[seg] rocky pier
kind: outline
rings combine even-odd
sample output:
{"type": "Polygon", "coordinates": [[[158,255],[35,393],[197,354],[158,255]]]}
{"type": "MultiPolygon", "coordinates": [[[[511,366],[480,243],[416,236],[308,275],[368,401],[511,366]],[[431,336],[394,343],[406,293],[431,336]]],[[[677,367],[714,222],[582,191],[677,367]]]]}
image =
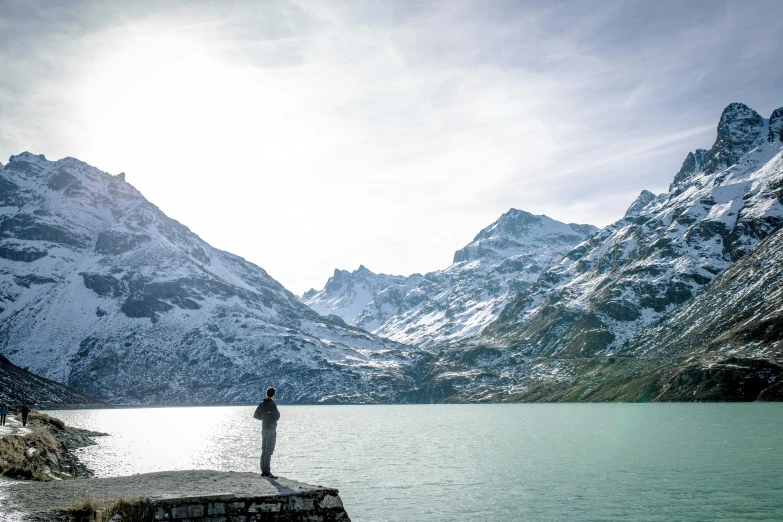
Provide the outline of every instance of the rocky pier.
{"type": "Polygon", "coordinates": [[[154,520],[176,522],[205,522],[350,521],[336,489],[306,484],[283,478],[267,479],[255,473],[223,472],[204,470],[170,471],[118,477],[46,482],[19,482],[4,488],[3,496],[4,512],[13,520],[36,522],[73,520],[68,516],[75,506],[83,505],[88,500],[94,505],[110,505],[121,500],[144,502],[154,520]]]}

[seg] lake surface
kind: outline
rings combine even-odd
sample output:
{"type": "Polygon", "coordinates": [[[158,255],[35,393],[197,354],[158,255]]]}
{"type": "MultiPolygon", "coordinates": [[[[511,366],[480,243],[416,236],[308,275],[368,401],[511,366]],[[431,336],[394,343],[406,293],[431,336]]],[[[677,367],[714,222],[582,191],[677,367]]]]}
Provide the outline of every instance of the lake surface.
{"type": "MultiPolygon", "coordinates": [[[[281,406],[277,445],[271,466],[274,473],[296,480],[338,488],[353,521],[410,521],[635,520],[783,520],[783,404],[549,404],[358,406],[281,406]]],[[[102,477],[174,469],[203,469],[259,471],[260,423],[252,419],[253,407],[202,407],[56,411],[48,412],[74,426],[111,433],[96,446],[79,450],[80,457],[102,477]]]]}

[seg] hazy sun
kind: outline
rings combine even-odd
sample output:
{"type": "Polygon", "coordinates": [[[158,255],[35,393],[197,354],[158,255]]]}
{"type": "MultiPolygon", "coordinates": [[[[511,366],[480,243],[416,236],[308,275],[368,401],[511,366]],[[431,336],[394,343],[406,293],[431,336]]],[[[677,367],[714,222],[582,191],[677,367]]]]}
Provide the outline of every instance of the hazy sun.
{"type": "Polygon", "coordinates": [[[236,70],[226,67],[208,53],[204,46],[196,42],[176,37],[158,36],[145,36],[118,43],[118,47],[107,52],[104,59],[92,65],[84,78],[82,115],[89,129],[93,146],[108,152],[115,148],[142,147],[149,149],[165,144],[164,149],[176,150],[185,145],[189,148],[221,146],[214,141],[230,135],[233,141],[242,135],[243,115],[238,106],[243,98],[242,85],[236,70]]]}

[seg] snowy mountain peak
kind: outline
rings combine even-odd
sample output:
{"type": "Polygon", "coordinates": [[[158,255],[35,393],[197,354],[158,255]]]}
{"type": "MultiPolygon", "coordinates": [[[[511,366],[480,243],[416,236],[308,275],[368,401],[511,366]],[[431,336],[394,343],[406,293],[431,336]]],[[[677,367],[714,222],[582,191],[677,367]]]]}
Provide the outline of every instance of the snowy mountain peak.
{"type": "Polygon", "coordinates": [[[742,103],[738,102],[730,103],[723,111],[718,126],[718,138],[727,140],[736,143],[744,139],[749,130],[763,125],[763,118],[754,110],[742,103]]]}
{"type": "Polygon", "coordinates": [[[632,217],[636,215],[645,207],[651,202],[657,198],[651,191],[643,190],[636,199],[629,207],[626,212],[624,217],[628,218],[632,217]]]}
{"type": "Polygon", "coordinates": [[[723,110],[717,129],[717,136],[715,142],[704,158],[702,170],[708,175],[724,169],[734,164],[745,154],[759,144],[766,122],[756,111],[741,103],[732,103],[723,110]]]}
{"type": "Polygon", "coordinates": [[[537,224],[542,216],[537,216],[523,210],[512,208],[500,216],[495,222],[481,230],[474,239],[475,240],[496,236],[500,234],[510,234],[527,233],[528,228],[532,225],[537,224]]]}
{"type": "Polygon", "coordinates": [[[477,334],[494,319],[505,304],[521,290],[533,282],[539,274],[574,246],[591,236],[597,229],[593,225],[566,224],[542,215],[537,215],[511,208],[493,223],[479,232],[471,243],[455,253],[453,265],[425,275],[416,274],[406,277],[375,274],[362,266],[352,273],[337,270],[320,292],[308,291],[301,300],[323,315],[336,314],[350,324],[391,339],[405,339],[409,343],[427,347],[477,334]]]}
{"type": "Polygon", "coordinates": [[[19,172],[24,172],[30,174],[36,174],[41,172],[47,163],[46,157],[42,154],[36,155],[26,151],[19,154],[10,156],[8,163],[5,168],[15,170],[19,172]]]}
{"type": "Polygon", "coordinates": [[[256,265],[230,253],[215,249],[179,222],[168,217],[119,175],[113,176],[72,157],[50,162],[44,156],[25,153],[13,156],[0,171],[0,353],[15,363],[95,396],[133,403],[154,401],[223,402],[253,400],[265,382],[275,381],[293,401],[313,401],[340,393],[363,401],[386,400],[388,390],[369,382],[382,374],[404,379],[410,363],[395,344],[350,327],[337,320],[320,317],[256,265]],[[361,375],[353,371],[355,361],[362,361],[361,375]]]}
{"type": "Polygon", "coordinates": [[[586,236],[594,233],[598,229],[590,225],[566,224],[555,220],[545,215],[535,215],[528,212],[512,208],[493,223],[479,232],[472,242],[456,252],[453,259],[453,263],[468,262],[484,257],[503,258],[521,254],[525,251],[533,250],[549,244],[578,243],[586,236]]]}
{"type": "Polygon", "coordinates": [[[783,201],[779,195],[783,175],[783,151],[780,143],[767,141],[767,121],[743,104],[732,104],[724,110],[713,147],[701,158],[703,151],[689,154],[670,192],[656,197],[643,193],[631,207],[626,217],[604,228],[549,269],[503,311],[498,321],[484,332],[496,336],[492,343],[503,337],[510,346],[523,347],[537,354],[565,353],[582,356],[615,352],[630,343],[634,336],[698,294],[720,274],[783,224],[783,201]]]}
{"type": "Polygon", "coordinates": [[[10,156],[8,163],[18,162],[39,163],[46,162],[47,160],[43,154],[34,154],[28,151],[25,151],[19,154],[10,156]]]}
{"type": "Polygon", "coordinates": [[[378,275],[367,269],[364,265],[360,265],[357,269],[351,272],[346,270],[335,269],[332,277],[327,282],[326,286],[333,289],[345,284],[350,283],[357,280],[375,277],[378,275]]]}
{"type": "Polygon", "coordinates": [[[775,109],[769,119],[769,130],[767,140],[770,142],[778,141],[783,142],[783,107],[775,109]]]}
{"type": "Polygon", "coordinates": [[[684,161],[681,168],[675,176],[673,182],[669,188],[670,191],[674,190],[674,187],[690,179],[694,174],[699,172],[709,151],[705,149],[698,149],[694,152],[689,152],[684,161]]]}
{"type": "Polygon", "coordinates": [[[300,300],[322,315],[336,315],[348,323],[353,324],[366,305],[381,291],[391,285],[397,284],[408,279],[403,276],[395,276],[383,274],[377,274],[368,269],[363,265],[352,272],[345,270],[335,269],[334,274],[327,282],[321,291],[312,289],[304,294],[300,300]]]}

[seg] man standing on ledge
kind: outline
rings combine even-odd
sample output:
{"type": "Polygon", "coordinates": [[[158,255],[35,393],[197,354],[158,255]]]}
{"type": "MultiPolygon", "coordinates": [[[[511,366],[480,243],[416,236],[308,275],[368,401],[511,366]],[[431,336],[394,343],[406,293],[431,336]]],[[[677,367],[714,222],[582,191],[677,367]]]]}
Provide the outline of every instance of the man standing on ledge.
{"type": "Polygon", "coordinates": [[[276,392],[275,388],[271,387],[266,390],[266,397],[258,406],[254,414],[254,418],[262,421],[262,442],[261,465],[262,476],[275,479],[278,477],[273,475],[270,470],[271,464],[271,457],[275,447],[276,439],[276,430],[277,422],[280,418],[280,414],[273,398],[276,392]]]}

